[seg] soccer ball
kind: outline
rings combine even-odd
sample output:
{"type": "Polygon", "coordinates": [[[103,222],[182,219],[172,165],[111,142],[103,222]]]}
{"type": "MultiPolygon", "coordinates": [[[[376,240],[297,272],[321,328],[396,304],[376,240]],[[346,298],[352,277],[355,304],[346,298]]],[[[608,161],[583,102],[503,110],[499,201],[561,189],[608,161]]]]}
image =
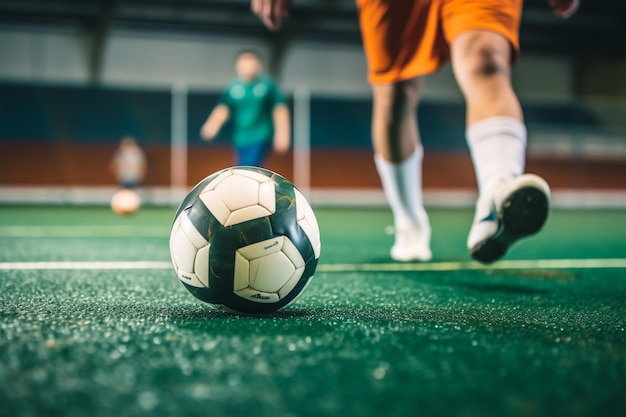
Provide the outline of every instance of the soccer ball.
{"type": "Polygon", "coordinates": [[[111,208],[113,212],[119,215],[129,215],[134,213],[140,208],[141,202],[139,195],[135,191],[128,189],[122,189],[115,192],[111,200],[111,208]]]}
{"type": "Polygon", "coordinates": [[[319,229],[314,213],[304,196],[288,180],[269,170],[251,167],[234,167],[222,170],[207,177],[194,187],[177,210],[170,235],[170,250],[173,266],[181,282],[196,297],[214,307],[237,313],[250,314],[271,313],[293,302],[309,283],[316,269],[321,249],[319,229]]]}

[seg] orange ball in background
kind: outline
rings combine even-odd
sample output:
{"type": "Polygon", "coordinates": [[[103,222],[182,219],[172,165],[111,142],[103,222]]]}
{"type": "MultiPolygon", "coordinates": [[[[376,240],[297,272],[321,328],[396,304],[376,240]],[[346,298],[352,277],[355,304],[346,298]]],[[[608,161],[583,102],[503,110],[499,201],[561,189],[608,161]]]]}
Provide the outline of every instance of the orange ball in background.
{"type": "Polygon", "coordinates": [[[139,196],[135,191],[128,189],[123,189],[115,192],[111,200],[111,207],[114,213],[121,215],[129,215],[135,213],[139,209],[141,204],[141,200],[139,196]]]}

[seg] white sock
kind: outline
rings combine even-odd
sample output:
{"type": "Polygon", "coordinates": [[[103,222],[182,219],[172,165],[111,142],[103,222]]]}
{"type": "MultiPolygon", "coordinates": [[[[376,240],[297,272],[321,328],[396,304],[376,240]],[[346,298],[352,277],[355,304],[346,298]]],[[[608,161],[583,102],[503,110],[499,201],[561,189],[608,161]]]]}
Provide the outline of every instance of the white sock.
{"type": "Polygon", "coordinates": [[[498,183],[500,180],[521,175],[524,171],[527,134],[525,125],[520,121],[511,117],[492,117],[475,123],[468,127],[466,135],[472,158],[478,184],[479,193],[482,194],[498,183]]]}
{"type": "Polygon", "coordinates": [[[428,218],[423,207],[422,192],[422,172],[423,148],[420,143],[412,154],[405,160],[399,163],[387,161],[377,154],[373,155],[387,200],[391,208],[394,218],[394,225],[397,230],[402,230],[412,226],[428,227],[428,218]]]}

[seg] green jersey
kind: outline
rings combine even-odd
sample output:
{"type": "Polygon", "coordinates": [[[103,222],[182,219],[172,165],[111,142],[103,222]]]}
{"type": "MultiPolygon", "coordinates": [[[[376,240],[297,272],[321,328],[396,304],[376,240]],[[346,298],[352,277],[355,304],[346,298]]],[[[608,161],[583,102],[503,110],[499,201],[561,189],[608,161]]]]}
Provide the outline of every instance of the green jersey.
{"type": "Polygon", "coordinates": [[[273,118],[273,110],[276,105],[285,104],[285,99],[271,78],[265,76],[261,76],[250,82],[245,82],[237,78],[231,82],[220,98],[220,104],[225,105],[229,109],[233,123],[233,141],[235,146],[243,146],[266,141],[271,141],[274,133],[273,118]]]}

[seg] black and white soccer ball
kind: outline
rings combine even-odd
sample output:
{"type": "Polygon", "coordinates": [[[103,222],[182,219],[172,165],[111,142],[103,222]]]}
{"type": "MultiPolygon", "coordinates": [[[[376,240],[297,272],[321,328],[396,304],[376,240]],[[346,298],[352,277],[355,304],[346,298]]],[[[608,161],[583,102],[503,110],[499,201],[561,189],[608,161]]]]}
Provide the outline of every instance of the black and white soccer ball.
{"type": "Polygon", "coordinates": [[[173,266],[181,282],[196,297],[214,307],[237,313],[252,314],[271,313],[291,303],[307,286],[314,274],[320,255],[321,245],[318,224],[314,213],[306,199],[294,185],[281,176],[269,170],[252,167],[231,167],[210,175],[197,184],[186,197],[177,211],[170,234],[170,250],[173,266]]]}

